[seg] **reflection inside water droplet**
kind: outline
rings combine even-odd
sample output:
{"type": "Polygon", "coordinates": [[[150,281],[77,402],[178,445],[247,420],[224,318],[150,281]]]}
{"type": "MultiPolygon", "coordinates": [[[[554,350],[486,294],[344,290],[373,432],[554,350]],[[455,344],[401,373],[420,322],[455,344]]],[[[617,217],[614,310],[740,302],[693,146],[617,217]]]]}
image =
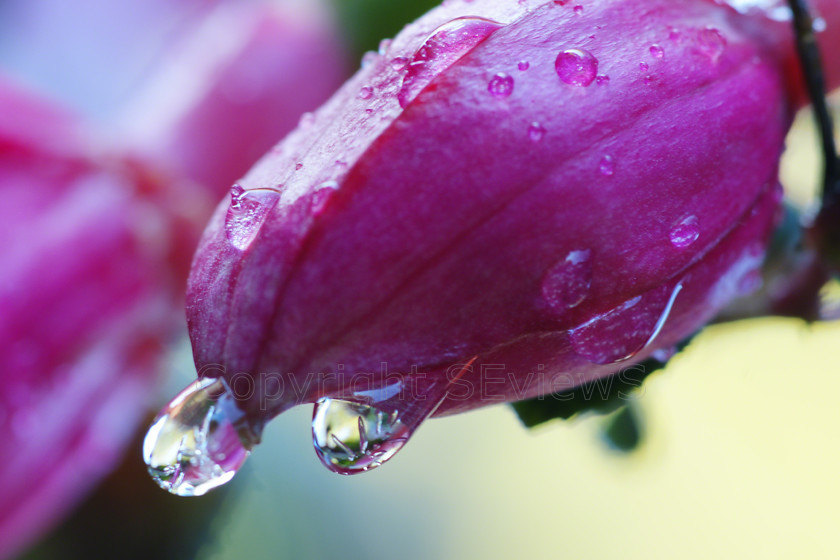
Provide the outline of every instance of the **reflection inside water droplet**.
{"type": "Polygon", "coordinates": [[[180,496],[199,496],[231,480],[247,458],[252,447],[258,439],[246,422],[244,415],[236,406],[234,397],[223,380],[206,378],[192,383],[173,399],[160,413],[151,426],[144,440],[143,457],[152,478],[161,488],[180,496]]]}
{"type": "Polygon", "coordinates": [[[467,370],[467,365],[451,378],[441,375],[427,376],[421,374],[401,376],[391,384],[374,390],[357,392],[349,399],[323,398],[317,402],[313,413],[312,430],[314,448],[321,462],[333,472],[346,475],[360,473],[380,466],[394,456],[406,443],[423,422],[430,417],[446,397],[448,389],[467,370]]]}

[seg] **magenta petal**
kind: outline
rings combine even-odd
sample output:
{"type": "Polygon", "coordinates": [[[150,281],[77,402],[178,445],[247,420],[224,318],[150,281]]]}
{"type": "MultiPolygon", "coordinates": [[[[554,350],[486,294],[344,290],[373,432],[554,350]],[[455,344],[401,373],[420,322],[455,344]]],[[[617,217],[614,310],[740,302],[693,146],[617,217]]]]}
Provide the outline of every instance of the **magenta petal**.
{"type": "Polygon", "coordinates": [[[796,100],[786,89],[785,69],[792,51],[787,28],[762,16],[743,16],[709,1],[605,0],[588,5],[583,16],[549,1],[447,3],[406,28],[383,54],[352,78],[329,102],[261,160],[241,182],[233,199],[264,193],[258,215],[232,220],[226,201],[219,208],[196,255],[188,289],[188,317],[197,367],[229,378],[281,372],[294,389],[270,396],[258,381],[244,404],[254,418],[265,419],[296,403],[345,393],[347,384],[386,363],[390,371],[422,371],[442,375],[478,356],[438,414],[532,396],[608,374],[694,332],[750,283],[740,279],[759,265],[778,205],[777,166],[796,100]],[[500,23],[464,47],[439,37],[466,17],[500,23]],[[414,84],[413,63],[435,68],[419,91],[404,92],[414,84]],[[505,372],[493,398],[484,391],[486,371],[505,372]],[[344,386],[324,372],[349,373],[344,386]]]}

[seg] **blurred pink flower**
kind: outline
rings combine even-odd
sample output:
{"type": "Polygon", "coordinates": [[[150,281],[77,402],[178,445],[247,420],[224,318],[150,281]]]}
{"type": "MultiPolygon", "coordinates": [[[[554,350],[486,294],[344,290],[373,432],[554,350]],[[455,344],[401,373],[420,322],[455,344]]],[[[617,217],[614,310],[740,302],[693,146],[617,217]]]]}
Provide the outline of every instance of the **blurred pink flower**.
{"type": "MultiPolygon", "coordinates": [[[[711,1],[611,0],[580,2],[474,0],[447,2],[402,31],[328,102],[265,157],[234,188],[209,225],[195,258],[188,288],[188,321],[199,375],[223,376],[256,427],[292,405],[332,396],[360,402],[387,398],[377,372],[416,372],[443,400],[438,415],[565,390],[615,371],[690,336],[734,298],[755,288],[767,241],[779,210],[778,163],[794,109],[802,103],[790,25],[754,12],[747,16],[711,1]]],[[[818,3],[828,28],[821,36],[829,46],[836,41],[840,7],[829,1],[818,3]]],[[[831,84],[838,84],[836,50],[826,49],[831,84]]],[[[427,404],[393,405],[403,411],[427,404]]]]}
{"type": "MultiPolygon", "coordinates": [[[[141,84],[142,64],[126,60],[126,68],[114,68],[107,63],[79,79],[104,106],[76,104],[102,121],[119,111],[143,121],[145,128],[113,125],[95,134],[76,117],[2,80],[0,84],[0,188],[4,203],[0,209],[0,330],[7,344],[0,361],[3,388],[0,392],[0,474],[6,482],[0,496],[0,557],[11,555],[54,523],[115,466],[148,407],[150,393],[159,376],[163,344],[172,340],[182,326],[182,287],[199,232],[222,188],[299,119],[301,110],[316,106],[344,76],[344,56],[326,14],[311,3],[302,13],[259,2],[210,9],[213,1],[166,6],[121,5],[119,18],[107,10],[88,14],[74,7],[66,26],[77,19],[107,35],[115,29],[128,29],[125,44],[114,43],[114,52],[137,45],[169,45],[158,62],[167,67],[149,77],[148,90],[130,103],[113,91],[103,96],[94,83],[108,77],[108,68],[131,84],[141,84]],[[178,42],[166,37],[177,30],[178,42]]],[[[35,30],[55,29],[50,18],[30,7],[13,3],[3,8],[21,10],[35,30]]],[[[95,34],[76,38],[78,51],[107,50],[95,34]]],[[[45,88],[74,96],[41,67],[45,88]]],[[[35,34],[32,45],[50,45],[49,33],[35,34]]]]}
{"type": "Polygon", "coordinates": [[[223,3],[195,23],[194,28],[171,46],[156,71],[146,82],[144,87],[123,110],[126,132],[134,149],[141,151],[153,160],[206,187],[215,199],[221,197],[249,166],[297,124],[302,114],[316,108],[346,79],[348,67],[338,34],[323,3],[310,1],[277,3],[223,3]]]}
{"type": "Polygon", "coordinates": [[[4,81],[0,87],[0,192],[4,204],[0,205],[0,310],[0,334],[5,344],[0,359],[0,422],[4,427],[0,443],[0,478],[4,481],[0,499],[0,550],[7,556],[55,520],[113,467],[148,406],[147,398],[157,374],[162,343],[178,322],[172,311],[177,292],[163,265],[168,248],[168,228],[160,213],[140,200],[132,174],[95,156],[89,138],[74,118],[4,81]]]}

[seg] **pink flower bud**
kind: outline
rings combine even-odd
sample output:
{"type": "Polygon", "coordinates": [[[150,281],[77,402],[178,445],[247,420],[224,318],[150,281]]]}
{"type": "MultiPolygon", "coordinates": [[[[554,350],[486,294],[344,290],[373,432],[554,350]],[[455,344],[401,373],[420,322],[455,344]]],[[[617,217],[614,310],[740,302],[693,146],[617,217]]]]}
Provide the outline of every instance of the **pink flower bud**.
{"type": "MultiPolygon", "coordinates": [[[[318,111],[257,164],[219,207],[196,254],[188,288],[188,320],[199,374],[223,377],[255,426],[293,405],[328,397],[364,403],[389,401],[391,387],[379,372],[399,373],[422,393],[386,411],[410,416],[387,430],[392,441],[433,412],[447,414],[568,389],[618,370],[694,333],[730,300],[752,289],[779,206],[778,163],[797,97],[784,72],[794,53],[788,25],[759,15],[744,15],[706,0],[603,0],[584,3],[581,11],[554,1],[478,1],[445,3],[408,27],[318,111]]],[[[335,401],[323,401],[316,412],[315,445],[319,445],[321,412],[335,401]]],[[[837,25],[837,9],[825,3],[828,26],[837,25]]]]}
{"type": "Polygon", "coordinates": [[[0,556],[10,555],[57,519],[114,466],[146,409],[148,395],[153,382],[162,339],[174,323],[171,313],[175,290],[167,282],[163,264],[168,251],[166,224],[159,212],[139,199],[133,175],[91,156],[89,138],[73,118],[0,80],[0,217],[0,336],[4,342],[0,360],[0,477],[4,482],[0,498],[0,556]]]}

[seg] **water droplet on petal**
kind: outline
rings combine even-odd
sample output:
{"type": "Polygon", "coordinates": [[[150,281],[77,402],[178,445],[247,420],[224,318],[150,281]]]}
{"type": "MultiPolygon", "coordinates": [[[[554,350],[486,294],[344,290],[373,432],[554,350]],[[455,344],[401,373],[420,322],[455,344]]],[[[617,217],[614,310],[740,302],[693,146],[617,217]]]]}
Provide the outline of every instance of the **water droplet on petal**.
{"type": "Polygon", "coordinates": [[[599,166],[600,173],[605,176],[613,176],[615,169],[615,165],[612,157],[606,154],[601,160],[599,166]]]}
{"type": "Polygon", "coordinates": [[[390,47],[392,43],[392,39],[386,38],[381,40],[378,46],[378,55],[385,55],[390,47]]]}
{"type": "Polygon", "coordinates": [[[369,67],[374,64],[378,57],[378,53],[374,51],[368,51],[364,53],[364,54],[361,60],[361,68],[364,69],[369,67]]]}
{"type": "Polygon", "coordinates": [[[641,62],[639,65],[640,70],[643,72],[647,72],[649,69],[649,65],[646,63],[645,62],[641,62]]]}
{"type": "Polygon", "coordinates": [[[712,27],[708,27],[699,31],[697,35],[697,39],[696,50],[701,54],[709,58],[712,63],[717,63],[720,57],[723,53],[727,45],[726,39],[718,29],[712,27]]]}
{"type": "Polygon", "coordinates": [[[236,406],[234,396],[223,380],[206,378],[192,383],[172,400],[159,414],[148,431],[143,444],[143,457],[152,478],[161,488],[180,496],[199,496],[231,480],[247,458],[251,449],[258,439],[245,420],[245,416],[236,406]]]}
{"type": "Polygon", "coordinates": [[[669,39],[673,42],[679,42],[682,37],[682,33],[680,30],[676,29],[671,29],[669,32],[669,39]]]}
{"type": "Polygon", "coordinates": [[[682,281],[674,285],[664,285],[626,301],[617,307],[592,319],[570,331],[570,340],[574,349],[579,355],[596,364],[609,364],[616,363],[629,359],[654,342],[664,326],[670,314],[676,299],[682,288],[682,281]]]}
{"type": "Polygon", "coordinates": [[[563,6],[568,3],[569,0],[553,0],[553,3],[556,5],[563,6]]]}
{"type": "Polygon", "coordinates": [[[271,189],[261,189],[245,190],[239,185],[234,185],[231,190],[231,202],[225,220],[225,231],[227,238],[233,246],[241,250],[246,250],[259,231],[267,216],[279,196],[279,192],[271,189]]]}
{"type": "Polygon", "coordinates": [[[591,283],[592,267],[590,250],[571,251],[565,258],[547,270],[542,279],[541,291],[543,299],[554,312],[561,313],[580,304],[588,295],[591,283]]]}
{"type": "Polygon", "coordinates": [[[302,162],[297,162],[295,166],[295,169],[298,170],[302,169],[304,166],[302,162]]]}
{"type": "Polygon", "coordinates": [[[610,79],[608,75],[598,75],[596,78],[596,83],[599,85],[607,85],[610,83],[610,79]]]}
{"type": "Polygon", "coordinates": [[[314,124],[315,120],[315,115],[310,112],[306,112],[301,115],[299,122],[299,126],[303,129],[308,129],[314,124]]]}
{"type": "Polygon", "coordinates": [[[532,122],[528,128],[528,136],[530,140],[534,142],[538,142],[542,140],[546,133],[546,129],[537,122],[532,122]]]}
{"type": "Polygon", "coordinates": [[[498,73],[490,80],[487,87],[488,91],[493,97],[500,98],[508,97],[512,94],[514,87],[514,82],[513,77],[504,73],[498,73]]]}
{"type": "Polygon", "coordinates": [[[574,6],[573,11],[576,15],[580,16],[583,15],[584,9],[582,5],[578,5],[574,6]]]}
{"type": "Polygon", "coordinates": [[[419,93],[427,85],[438,75],[466,54],[473,48],[504,25],[488,19],[477,17],[462,17],[443,24],[433,31],[411,58],[399,92],[397,96],[401,107],[405,108],[419,93]]]}
{"type": "Polygon", "coordinates": [[[519,71],[525,71],[529,69],[530,65],[529,61],[521,60],[523,61],[519,61],[517,66],[519,71]]]}
{"type": "Polygon", "coordinates": [[[358,96],[361,99],[365,100],[370,99],[373,95],[373,89],[369,86],[363,86],[360,90],[358,96]]]}
{"type": "Polygon", "coordinates": [[[655,44],[650,47],[649,51],[652,57],[658,59],[662,59],[664,56],[664,49],[659,45],[655,44]]]}
{"type": "Polygon", "coordinates": [[[596,77],[598,68],[598,61],[592,54],[585,50],[581,49],[570,49],[560,53],[555,61],[555,70],[562,81],[567,84],[582,87],[589,86],[596,77]]]}
{"type": "Polygon", "coordinates": [[[691,215],[682,220],[672,228],[669,234],[669,238],[672,245],[680,250],[688,247],[694,243],[699,237],[700,233],[699,222],[697,216],[691,215]]]}
{"type": "Polygon", "coordinates": [[[402,70],[407,66],[409,61],[406,57],[396,57],[391,60],[391,66],[393,70],[398,71],[402,70]]]}
{"type": "Polygon", "coordinates": [[[433,413],[446,397],[449,387],[466,369],[450,381],[444,376],[402,375],[392,383],[374,390],[358,392],[348,399],[323,398],[316,403],[313,415],[312,427],[313,443],[316,453],[324,465],[333,472],[346,475],[367,471],[382,465],[398,452],[426,419],[433,413]]]}

